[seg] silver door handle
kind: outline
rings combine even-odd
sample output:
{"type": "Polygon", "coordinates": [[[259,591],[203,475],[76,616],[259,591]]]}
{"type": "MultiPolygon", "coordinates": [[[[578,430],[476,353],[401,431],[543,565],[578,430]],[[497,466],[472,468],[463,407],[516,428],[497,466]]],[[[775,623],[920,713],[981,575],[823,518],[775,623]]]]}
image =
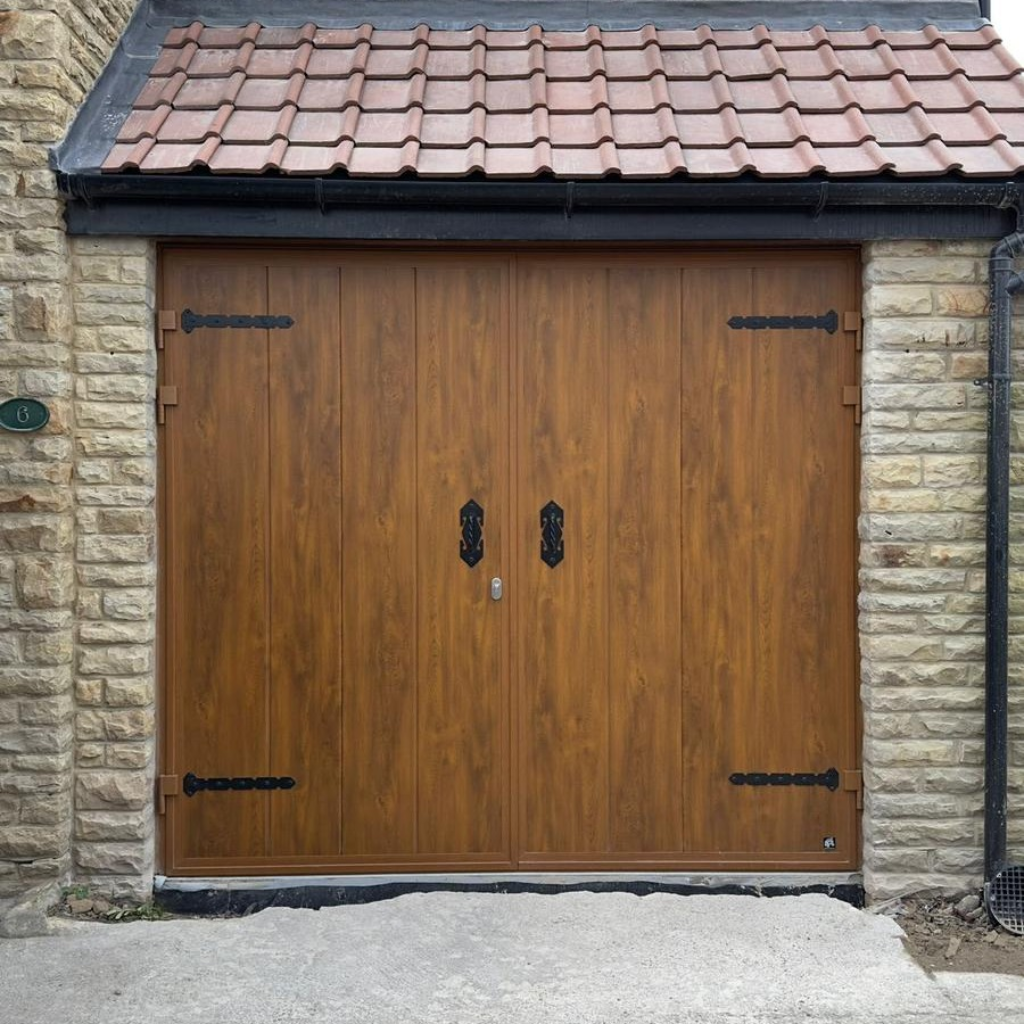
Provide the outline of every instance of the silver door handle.
{"type": "Polygon", "coordinates": [[[501,578],[496,577],[491,579],[490,588],[490,593],[492,600],[497,601],[501,600],[503,592],[503,583],[501,578]]]}

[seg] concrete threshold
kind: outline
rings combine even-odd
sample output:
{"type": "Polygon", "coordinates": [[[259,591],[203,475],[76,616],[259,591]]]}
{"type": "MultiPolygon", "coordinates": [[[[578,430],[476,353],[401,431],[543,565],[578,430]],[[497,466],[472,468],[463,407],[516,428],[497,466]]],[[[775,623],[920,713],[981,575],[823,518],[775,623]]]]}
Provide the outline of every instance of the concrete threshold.
{"type": "Polygon", "coordinates": [[[720,872],[688,873],[581,873],[523,872],[519,873],[324,875],[187,878],[155,876],[154,900],[170,912],[202,915],[247,914],[270,907],[317,908],[375,902],[417,892],[531,893],[552,895],[569,892],[626,893],[642,896],[658,893],[681,895],[745,895],[767,897],[820,893],[857,907],[864,906],[863,879],[859,873],[736,873],[720,872]]]}

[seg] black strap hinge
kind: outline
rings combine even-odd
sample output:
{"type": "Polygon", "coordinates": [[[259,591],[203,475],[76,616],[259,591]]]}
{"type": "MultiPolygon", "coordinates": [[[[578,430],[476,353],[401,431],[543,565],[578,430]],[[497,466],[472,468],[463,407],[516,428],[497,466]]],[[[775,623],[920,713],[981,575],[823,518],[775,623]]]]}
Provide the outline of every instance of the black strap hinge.
{"type": "Polygon", "coordinates": [[[188,335],[198,328],[209,329],[289,329],[294,325],[295,321],[293,317],[286,315],[207,314],[195,313],[190,309],[185,309],[181,315],[181,330],[188,335]]]}
{"type": "Polygon", "coordinates": [[[280,790],[289,790],[298,785],[293,777],[222,777],[200,778],[190,771],[182,779],[182,790],[186,797],[191,797],[202,791],[221,792],[225,791],[280,790]]]}
{"type": "Polygon", "coordinates": [[[823,330],[830,334],[835,334],[839,329],[840,323],[838,313],[834,310],[830,310],[826,313],[821,315],[774,316],[734,316],[728,320],[728,326],[734,330],[823,330]]]}
{"type": "Polygon", "coordinates": [[[820,786],[833,791],[838,790],[840,783],[840,775],[837,769],[830,768],[821,773],[771,773],[765,772],[735,773],[729,776],[730,783],[739,786],[792,786],[807,787],[820,786]]]}

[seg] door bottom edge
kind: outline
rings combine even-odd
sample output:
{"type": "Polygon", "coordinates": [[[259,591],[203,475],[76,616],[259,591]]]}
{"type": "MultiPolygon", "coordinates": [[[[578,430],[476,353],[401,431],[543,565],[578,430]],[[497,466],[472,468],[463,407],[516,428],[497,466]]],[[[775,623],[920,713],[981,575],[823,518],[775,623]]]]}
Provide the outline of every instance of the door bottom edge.
{"type": "Polygon", "coordinates": [[[744,895],[754,897],[770,897],[821,894],[858,907],[865,906],[863,879],[859,872],[586,872],[547,872],[382,874],[298,876],[171,877],[159,875],[154,879],[154,901],[168,912],[189,915],[242,915],[269,908],[314,909],[376,902],[418,893],[461,893],[558,895],[576,892],[621,893],[643,896],[659,893],[680,896],[703,895],[744,895]]]}

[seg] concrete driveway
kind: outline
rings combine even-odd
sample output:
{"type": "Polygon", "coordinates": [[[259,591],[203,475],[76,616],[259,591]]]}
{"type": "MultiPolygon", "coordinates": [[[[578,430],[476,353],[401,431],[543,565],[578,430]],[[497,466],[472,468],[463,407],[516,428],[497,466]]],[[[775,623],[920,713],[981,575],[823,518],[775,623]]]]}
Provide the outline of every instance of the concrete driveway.
{"type": "Polygon", "coordinates": [[[273,909],[242,919],[168,921],[119,925],[67,922],[53,936],[0,942],[0,1020],[5,1024],[248,1024],[319,1022],[478,1024],[658,1024],[669,1022],[878,1024],[883,1021],[922,1024],[1019,1024],[1024,1004],[1024,979],[995,975],[928,975],[904,953],[897,924],[819,895],[775,898],[570,893],[556,896],[437,893],[409,895],[385,902],[316,911],[273,909]]]}

